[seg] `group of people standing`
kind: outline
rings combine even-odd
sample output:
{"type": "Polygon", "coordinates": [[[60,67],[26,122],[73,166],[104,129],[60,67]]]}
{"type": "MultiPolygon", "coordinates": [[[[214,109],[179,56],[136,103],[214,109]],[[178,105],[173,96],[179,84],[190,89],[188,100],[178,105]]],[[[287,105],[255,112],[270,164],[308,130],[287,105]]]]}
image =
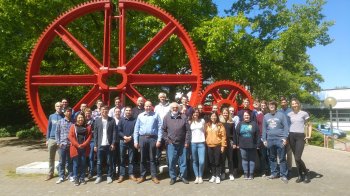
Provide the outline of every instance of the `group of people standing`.
{"type": "Polygon", "coordinates": [[[192,169],[195,176],[194,184],[202,184],[205,171],[210,173],[209,182],[219,184],[226,176],[226,160],[229,171],[229,180],[233,181],[238,175],[239,159],[242,165],[244,179],[250,180],[254,178],[256,155],[259,156],[261,174],[269,179],[274,179],[280,177],[283,182],[288,183],[288,175],[291,165],[288,167],[286,156],[289,146],[294,155],[299,176],[296,182],[309,182],[308,171],[301,157],[304,146],[304,139],[310,137],[311,127],[307,122],[309,118],[308,114],[300,109],[300,103],[297,99],[292,99],[292,109],[277,111],[277,102],[254,101],[254,110],[249,109],[249,99],[243,99],[243,108],[236,112],[234,107],[219,108],[214,104],[210,114],[203,114],[203,104],[192,107],[187,104],[187,97],[181,97],[181,103],[173,102],[169,104],[165,93],[161,92],[158,96],[160,102],[154,108],[150,101],[146,101],[141,97],[137,99],[137,105],[133,108],[129,106],[123,107],[119,96],[114,99],[115,107],[110,108],[99,99],[96,103],[96,109],[92,111],[85,103],[81,104],[80,111],[74,112],[68,105],[68,99],[63,99],[55,104],[55,113],[50,115],[47,129],[46,142],[49,152],[49,173],[46,180],[53,179],[55,154],[59,151],[59,163],[57,167],[60,178],[55,182],[59,184],[66,180],[72,181],[75,185],[86,184],[85,177],[86,171],[88,174],[87,179],[91,179],[96,174],[95,184],[101,183],[103,167],[106,166],[107,176],[107,184],[112,183],[115,178],[119,184],[128,178],[139,184],[146,180],[147,168],[150,168],[151,179],[155,184],[159,184],[157,168],[164,148],[166,152],[166,159],[169,170],[170,185],[176,184],[178,177],[184,184],[189,184],[189,170],[192,169]],[[135,172],[136,160],[140,165],[140,170],[137,176],[135,172]],[[307,136],[304,132],[305,124],[308,128],[307,136]],[[277,162],[277,156],[279,161],[279,168],[277,162]]]}

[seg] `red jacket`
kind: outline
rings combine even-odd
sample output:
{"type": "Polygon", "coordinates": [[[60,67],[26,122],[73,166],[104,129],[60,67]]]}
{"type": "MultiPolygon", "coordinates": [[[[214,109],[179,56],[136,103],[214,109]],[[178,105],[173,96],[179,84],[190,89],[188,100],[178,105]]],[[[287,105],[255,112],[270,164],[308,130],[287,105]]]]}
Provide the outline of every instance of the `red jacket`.
{"type": "Polygon", "coordinates": [[[90,126],[87,126],[87,135],[86,139],[83,144],[79,144],[77,140],[77,135],[75,129],[75,125],[71,125],[69,133],[68,138],[71,143],[70,146],[70,157],[72,158],[78,155],[78,149],[79,145],[83,148],[85,148],[86,149],[85,154],[87,156],[89,156],[90,148],[90,141],[92,137],[91,128],[90,126]]]}

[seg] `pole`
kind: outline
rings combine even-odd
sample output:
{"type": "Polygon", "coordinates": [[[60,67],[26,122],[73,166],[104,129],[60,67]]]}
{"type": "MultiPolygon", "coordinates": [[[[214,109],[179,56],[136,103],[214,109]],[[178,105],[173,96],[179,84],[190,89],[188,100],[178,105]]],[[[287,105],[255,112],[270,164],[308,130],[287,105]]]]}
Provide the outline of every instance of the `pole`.
{"type": "Polygon", "coordinates": [[[334,148],[334,140],[333,131],[333,127],[332,112],[332,105],[329,105],[330,111],[330,126],[331,140],[331,144],[333,150],[334,148]]]}

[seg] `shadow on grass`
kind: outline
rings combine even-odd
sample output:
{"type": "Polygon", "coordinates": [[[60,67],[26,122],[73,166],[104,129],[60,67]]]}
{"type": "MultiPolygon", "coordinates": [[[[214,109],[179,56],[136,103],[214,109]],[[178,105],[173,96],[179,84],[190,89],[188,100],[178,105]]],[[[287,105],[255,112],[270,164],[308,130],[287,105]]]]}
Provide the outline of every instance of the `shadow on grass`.
{"type": "Polygon", "coordinates": [[[15,137],[12,137],[8,138],[1,138],[0,141],[0,148],[3,147],[9,146],[26,147],[27,152],[28,151],[31,150],[42,149],[46,149],[45,140],[41,139],[19,139],[15,137]]]}

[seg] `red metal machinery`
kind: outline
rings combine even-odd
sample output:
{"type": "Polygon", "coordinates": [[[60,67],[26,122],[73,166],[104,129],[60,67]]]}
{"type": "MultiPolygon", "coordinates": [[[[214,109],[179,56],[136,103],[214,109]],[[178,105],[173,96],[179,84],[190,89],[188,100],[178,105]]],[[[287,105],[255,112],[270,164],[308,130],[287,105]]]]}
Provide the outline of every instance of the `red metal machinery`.
{"type": "MultiPolygon", "coordinates": [[[[61,15],[49,25],[40,37],[32,52],[27,68],[26,79],[26,94],[29,107],[36,123],[44,134],[47,127],[47,115],[44,111],[41,102],[39,88],[58,86],[91,86],[91,88],[78,102],[74,104],[73,109],[77,110],[81,103],[87,103],[90,107],[101,96],[104,102],[109,102],[110,92],[117,92],[124,95],[135,103],[138,97],[142,96],[134,86],[153,86],[190,85],[192,94],[189,104],[194,105],[200,102],[200,94],[202,83],[202,76],[200,63],[195,45],[182,25],[169,14],[163,10],[159,8],[143,2],[128,0],[119,0],[118,7],[118,15],[114,15],[113,9],[114,5],[110,0],[97,0],[84,3],[73,8],[61,15]],[[139,73],[140,69],[151,57],[172,35],[176,35],[182,44],[188,56],[191,70],[186,74],[145,74],[139,73]],[[139,11],[154,16],[164,23],[163,28],[141,49],[130,59],[126,58],[126,48],[127,44],[126,39],[126,13],[129,11],[139,11]],[[54,39],[58,39],[65,43],[86,65],[93,73],[84,75],[72,74],[55,75],[55,73],[45,75],[41,73],[41,66],[45,54],[54,39]],[[101,63],[69,30],[68,25],[81,17],[92,13],[104,11],[103,52],[103,58],[101,63]],[[119,37],[118,65],[111,65],[111,56],[116,55],[111,53],[111,47],[117,47],[111,45],[111,36],[115,29],[112,28],[112,20],[117,20],[119,25],[116,31],[119,37]],[[122,82],[115,86],[109,86],[106,82],[106,78],[113,74],[119,74],[122,78],[122,82]]],[[[215,101],[221,103],[219,99],[215,101]]]]}
{"type": "Polygon", "coordinates": [[[215,103],[218,106],[219,110],[224,106],[232,106],[234,107],[236,112],[241,109],[243,108],[242,101],[247,97],[250,103],[250,109],[253,109],[252,105],[253,103],[253,99],[251,95],[244,87],[237,83],[232,81],[225,80],[223,81],[218,81],[209,85],[205,89],[202,93],[199,103],[202,103],[204,107],[203,106],[203,110],[206,114],[207,113],[211,112],[212,108],[212,107],[215,103]]]}

